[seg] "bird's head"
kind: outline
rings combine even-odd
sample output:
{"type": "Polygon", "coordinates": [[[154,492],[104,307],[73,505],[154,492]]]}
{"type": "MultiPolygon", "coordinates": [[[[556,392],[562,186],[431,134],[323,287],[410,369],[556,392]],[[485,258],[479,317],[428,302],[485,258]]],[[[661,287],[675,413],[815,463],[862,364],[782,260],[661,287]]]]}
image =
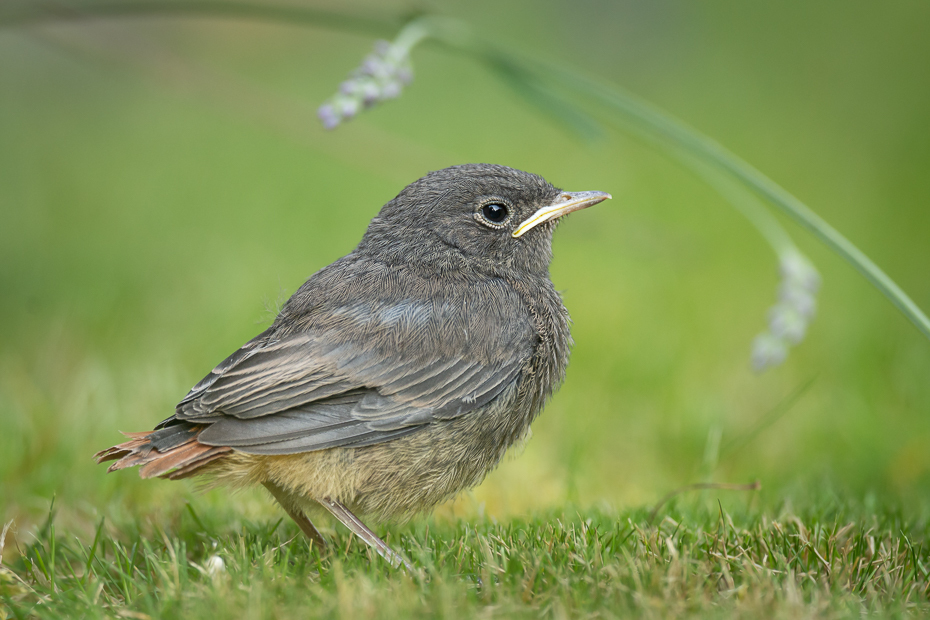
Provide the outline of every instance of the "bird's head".
{"type": "Polygon", "coordinates": [[[553,186],[540,176],[499,165],[485,164],[467,164],[432,172],[407,186],[398,196],[386,204],[372,221],[356,252],[373,254],[388,262],[420,263],[438,269],[474,268],[492,274],[501,270],[546,273],[551,257],[552,233],[558,220],[566,214],[598,203],[611,197],[604,192],[567,192],[553,186]]]}

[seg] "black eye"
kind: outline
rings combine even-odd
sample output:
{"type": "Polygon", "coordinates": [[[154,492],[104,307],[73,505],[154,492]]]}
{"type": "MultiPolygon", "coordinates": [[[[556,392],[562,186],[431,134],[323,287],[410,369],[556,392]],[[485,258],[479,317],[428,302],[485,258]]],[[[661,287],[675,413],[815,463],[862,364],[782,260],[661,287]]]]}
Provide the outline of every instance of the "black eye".
{"type": "Polygon", "coordinates": [[[481,209],[482,214],[490,223],[500,223],[507,219],[509,213],[508,209],[505,205],[496,203],[485,204],[481,209]]]}

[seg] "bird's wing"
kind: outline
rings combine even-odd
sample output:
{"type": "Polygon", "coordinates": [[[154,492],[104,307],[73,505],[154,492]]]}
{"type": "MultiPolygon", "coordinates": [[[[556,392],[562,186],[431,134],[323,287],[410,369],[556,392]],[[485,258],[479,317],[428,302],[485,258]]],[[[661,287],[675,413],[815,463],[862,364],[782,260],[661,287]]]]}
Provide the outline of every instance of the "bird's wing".
{"type": "Polygon", "coordinates": [[[332,447],[370,445],[408,434],[435,420],[455,418],[480,408],[516,384],[533,353],[534,335],[527,321],[514,321],[489,329],[479,321],[454,322],[447,305],[402,303],[346,310],[330,329],[313,328],[280,336],[271,327],[220,364],[179,403],[174,419],[207,424],[197,440],[208,445],[229,446],[249,453],[282,454],[309,451],[332,447]]]}

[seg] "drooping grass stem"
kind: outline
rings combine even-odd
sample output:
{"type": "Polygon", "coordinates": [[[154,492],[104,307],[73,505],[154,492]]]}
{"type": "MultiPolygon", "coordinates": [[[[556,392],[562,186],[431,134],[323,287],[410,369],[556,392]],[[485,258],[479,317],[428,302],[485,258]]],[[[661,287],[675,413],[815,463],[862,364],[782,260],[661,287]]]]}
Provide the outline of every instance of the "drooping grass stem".
{"type": "Polygon", "coordinates": [[[68,2],[45,3],[36,2],[6,3],[0,10],[0,27],[21,27],[53,22],[76,22],[94,19],[160,16],[218,18],[239,19],[334,29],[386,37],[391,36],[404,25],[405,20],[383,16],[379,17],[361,16],[342,11],[333,11],[305,6],[293,6],[231,1],[169,0],[135,0],[110,2],[68,2]]]}
{"type": "Polygon", "coordinates": [[[930,320],[905,292],[879,267],[851,242],[797,198],[742,159],[715,141],[652,106],[629,95],[614,87],[601,84],[585,76],[570,71],[553,68],[554,72],[565,85],[590,96],[620,112],[641,122],[679,146],[705,160],[711,161],[734,176],[761,195],[848,262],[889,299],[926,337],[930,339],[930,320]]]}

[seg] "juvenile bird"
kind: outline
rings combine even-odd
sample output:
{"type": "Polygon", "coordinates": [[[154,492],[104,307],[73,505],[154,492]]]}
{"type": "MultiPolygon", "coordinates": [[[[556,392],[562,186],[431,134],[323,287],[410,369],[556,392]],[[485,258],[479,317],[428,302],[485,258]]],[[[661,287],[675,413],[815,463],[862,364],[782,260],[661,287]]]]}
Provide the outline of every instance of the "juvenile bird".
{"type": "Polygon", "coordinates": [[[564,192],[536,175],[497,165],[473,163],[432,172],[411,184],[379,211],[355,250],[314,274],[284,305],[271,326],[219,364],[180,401],[173,415],[148,432],[127,434],[130,440],[96,454],[97,462],[115,460],[108,471],[141,465],[140,476],[179,479],[201,474],[235,487],[262,483],[309,538],[322,547],[326,543],[305,513],[318,503],[394,565],[410,565],[363,524],[356,514],[382,519],[409,517],[481,482],[513,443],[522,437],[564,376],[570,349],[569,316],[548,275],[553,230],[560,217],[611,198],[604,192],[564,192]]]}

